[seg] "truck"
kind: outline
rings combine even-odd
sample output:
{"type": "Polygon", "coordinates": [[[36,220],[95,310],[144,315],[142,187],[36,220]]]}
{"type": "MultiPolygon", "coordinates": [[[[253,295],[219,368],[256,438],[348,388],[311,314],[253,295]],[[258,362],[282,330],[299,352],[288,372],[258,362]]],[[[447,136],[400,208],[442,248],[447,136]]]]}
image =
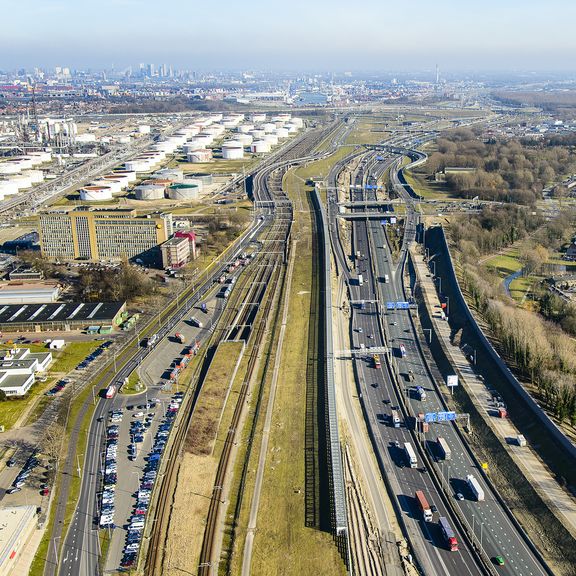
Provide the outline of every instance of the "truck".
{"type": "Polygon", "coordinates": [[[416,468],[417,466],[417,460],[415,452],[413,448],[410,443],[404,443],[404,447],[406,458],[407,463],[410,467],[411,468],[416,468]]]}
{"type": "Polygon", "coordinates": [[[400,419],[399,414],[397,410],[392,410],[391,415],[391,419],[392,423],[395,428],[399,428],[400,426],[400,419]]]}
{"type": "Polygon", "coordinates": [[[374,366],[376,369],[380,369],[381,368],[381,364],[379,355],[378,354],[374,354],[373,357],[374,366]]]}
{"type": "Polygon", "coordinates": [[[158,334],[155,333],[150,336],[147,341],[147,347],[150,348],[156,344],[158,340],[158,334]]]}
{"type": "Polygon", "coordinates": [[[450,525],[445,517],[439,517],[439,525],[445,541],[447,545],[449,550],[452,552],[458,551],[458,543],[455,534],[450,525]]]}
{"type": "Polygon", "coordinates": [[[523,447],[527,446],[527,442],[524,436],[520,434],[518,435],[517,435],[516,439],[518,446],[523,447]]]}
{"type": "Polygon", "coordinates": [[[386,274],[384,276],[384,281],[385,283],[389,283],[389,276],[390,275],[386,274]]]}
{"type": "Polygon", "coordinates": [[[202,321],[197,318],[193,316],[193,317],[190,318],[190,323],[194,326],[199,328],[203,328],[203,324],[202,321]]]}
{"type": "Polygon", "coordinates": [[[484,492],[477,479],[472,475],[467,475],[466,481],[470,489],[478,502],[484,501],[485,497],[484,492]]]}
{"type": "Polygon", "coordinates": [[[361,275],[360,273],[358,276],[358,285],[361,286],[362,286],[364,282],[363,277],[362,273],[361,275]]]}
{"type": "Polygon", "coordinates": [[[402,357],[406,357],[406,349],[404,345],[402,344],[400,344],[399,348],[401,356],[402,357]]]}
{"type": "Polygon", "coordinates": [[[498,417],[501,418],[506,418],[507,416],[507,412],[506,408],[502,407],[499,407],[498,410],[498,417]]]}
{"type": "Polygon", "coordinates": [[[433,515],[429,504],[422,490],[415,491],[415,497],[418,503],[420,509],[423,514],[424,520],[426,522],[431,522],[433,518],[433,515]]]}
{"type": "Polygon", "coordinates": [[[178,332],[176,333],[175,334],[175,338],[179,343],[184,344],[185,342],[185,338],[183,334],[178,332]]]}
{"type": "Polygon", "coordinates": [[[446,441],[443,437],[439,437],[438,436],[437,441],[438,450],[443,460],[450,460],[451,458],[451,450],[446,441]]]}
{"type": "Polygon", "coordinates": [[[116,393],[116,387],[113,385],[109,385],[105,392],[105,398],[110,399],[114,397],[116,393]]]}
{"type": "Polygon", "coordinates": [[[422,386],[417,386],[416,389],[416,394],[420,401],[421,400],[422,401],[426,399],[426,392],[422,386]]]}
{"type": "Polygon", "coordinates": [[[200,308],[203,313],[208,313],[207,304],[203,302],[202,304],[201,302],[200,308]]]}

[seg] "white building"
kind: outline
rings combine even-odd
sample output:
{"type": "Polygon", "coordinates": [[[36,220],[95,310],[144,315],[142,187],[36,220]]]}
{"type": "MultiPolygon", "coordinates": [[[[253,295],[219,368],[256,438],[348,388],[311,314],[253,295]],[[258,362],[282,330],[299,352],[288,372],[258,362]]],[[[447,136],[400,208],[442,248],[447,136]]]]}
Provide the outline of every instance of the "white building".
{"type": "Polygon", "coordinates": [[[31,353],[29,348],[17,349],[0,351],[0,388],[6,396],[22,396],[26,394],[35,381],[35,373],[40,372],[44,372],[52,361],[52,355],[50,352],[40,353],[31,353]]]}

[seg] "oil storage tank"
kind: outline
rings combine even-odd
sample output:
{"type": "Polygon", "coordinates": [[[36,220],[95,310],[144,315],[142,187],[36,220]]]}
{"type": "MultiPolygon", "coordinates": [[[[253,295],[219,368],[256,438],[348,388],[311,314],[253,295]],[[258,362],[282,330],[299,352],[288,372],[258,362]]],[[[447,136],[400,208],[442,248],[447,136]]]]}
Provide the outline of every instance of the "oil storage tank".
{"type": "Polygon", "coordinates": [[[110,187],[102,185],[102,186],[89,185],[84,187],[80,189],[80,200],[88,202],[95,202],[108,201],[112,199],[112,191],[110,187]]]}
{"type": "Polygon", "coordinates": [[[251,151],[254,153],[258,154],[270,152],[271,148],[271,144],[263,140],[257,140],[252,143],[251,147],[251,151]]]}
{"type": "Polygon", "coordinates": [[[165,195],[165,187],[164,183],[153,183],[148,181],[138,186],[134,189],[135,196],[137,200],[159,200],[164,199],[165,195]]]}
{"type": "Polygon", "coordinates": [[[231,160],[234,159],[242,159],[244,155],[244,151],[242,142],[236,141],[229,141],[222,144],[222,155],[223,159],[231,160]]]}
{"type": "Polygon", "coordinates": [[[168,189],[168,197],[174,200],[183,201],[196,200],[199,195],[199,187],[197,184],[187,183],[177,183],[171,185],[168,189]]]}
{"type": "Polygon", "coordinates": [[[212,156],[213,154],[211,149],[195,149],[187,154],[187,161],[193,163],[201,163],[208,162],[212,160],[212,156]]]}

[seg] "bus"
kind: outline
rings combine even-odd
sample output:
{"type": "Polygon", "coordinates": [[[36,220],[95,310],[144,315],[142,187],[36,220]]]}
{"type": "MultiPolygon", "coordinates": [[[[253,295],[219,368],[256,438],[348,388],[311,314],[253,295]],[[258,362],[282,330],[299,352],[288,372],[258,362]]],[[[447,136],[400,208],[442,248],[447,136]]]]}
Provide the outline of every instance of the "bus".
{"type": "Polygon", "coordinates": [[[380,369],[381,368],[381,364],[379,355],[378,354],[374,354],[373,357],[374,366],[376,369],[380,369]]]}
{"type": "Polygon", "coordinates": [[[399,428],[400,426],[400,419],[399,414],[397,410],[392,410],[391,414],[391,418],[393,425],[395,428],[399,428]]]}
{"type": "Polygon", "coordinates": [[[404,443],[404,447],[406,456],[407,463],[410,467],[411,468],[416,468],[417,466],[417,460],[416,455],[413,448],[410,443],[404,443]]]}
{"type": "Polygon", "coordinates": [[[406,357],[406,349],[404,345],[402,344],[401,343],[399,348],[400,350],[401,357],[406,357]]]}
{"type": "Polygon", "coordinates": [[[111,385],[106,389],[105,394],[105,398],[110,399],[114,397],[116,393],[116,387],[112,385],[111,385]]]}
{"type": "Polygon", "coordinates": [[[439,525],[442,532],[444,538],[448,546],[448,549],[452,552],[458,551],[458,543],[454,532],[445,517],[439,517],[439,525]]]}

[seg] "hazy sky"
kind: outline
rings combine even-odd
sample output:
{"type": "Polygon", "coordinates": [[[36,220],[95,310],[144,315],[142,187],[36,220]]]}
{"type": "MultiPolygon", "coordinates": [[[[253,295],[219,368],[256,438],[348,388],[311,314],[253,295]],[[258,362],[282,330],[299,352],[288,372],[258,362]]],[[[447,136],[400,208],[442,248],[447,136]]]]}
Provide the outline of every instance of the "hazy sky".
{"type": "Polygon", "coordinates": [[[514,69],[537,70],[576,70],[576,0],[286,0],[282,2],[255,0],[0,0],[0,68],[68,66],[78,68],[114,66],[119,69],[142,62],[165,63],[189,69],[378,70],[428,69],[438,63],[443,70],[493,70],[514,69]]]}

